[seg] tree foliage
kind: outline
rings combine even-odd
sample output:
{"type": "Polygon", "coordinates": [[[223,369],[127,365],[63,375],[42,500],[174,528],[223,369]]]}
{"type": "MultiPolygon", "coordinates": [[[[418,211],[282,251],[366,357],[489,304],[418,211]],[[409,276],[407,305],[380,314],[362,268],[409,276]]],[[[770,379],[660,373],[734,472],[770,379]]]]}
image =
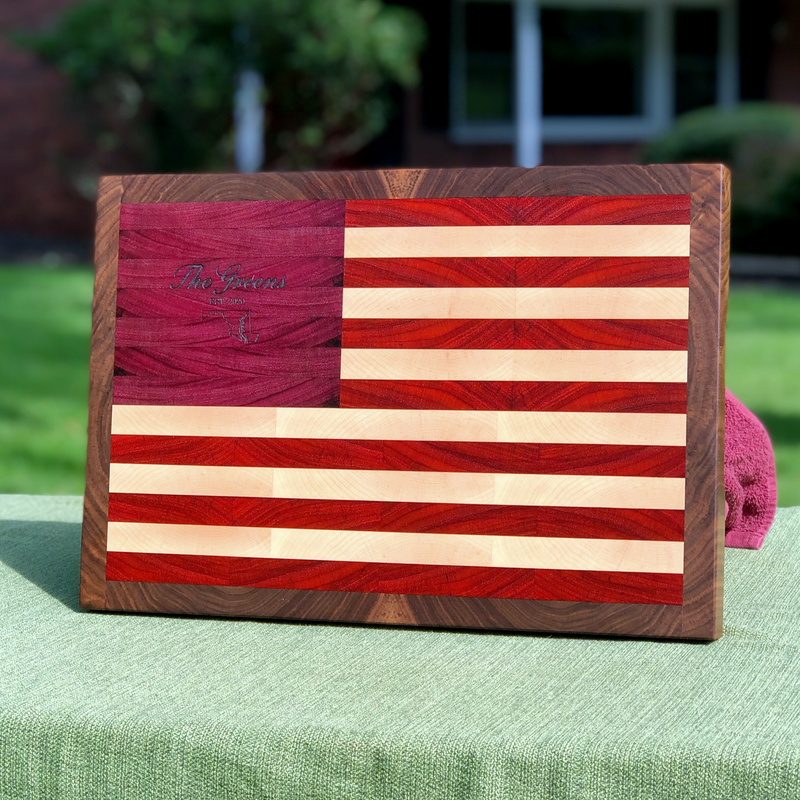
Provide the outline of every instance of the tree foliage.
{"type": "Polygon", "coordinates": [[[387,89],[393,84],[411,85],[417,78],[417,58],[425,37],[422,21],[411,10],[374,0],[86,0],[68,10],[53,29],[25,38],[24,43],[66,75],[87,119],[91,121],[99,150],[141,171],[186,171],[229,167],[232,160],[232,98],[238,72],[246,67],[259,71],[265,80],[266,166],[273,169],[319,168],[357,151],[383,130],[392,112],[387,89]]]}
{"type": "Polygon", "coordinates": [[[800,219],[800,109],[792,106],[751,101],[732,108],[706,108],[688,113],[678,119],[673,129],[646,147],[642,156],[645,163],[702,162],[725,163],[732,171],[731,245],[740,252],[791,254],[800,254],[797,237],[797,226],[800,219]]]}

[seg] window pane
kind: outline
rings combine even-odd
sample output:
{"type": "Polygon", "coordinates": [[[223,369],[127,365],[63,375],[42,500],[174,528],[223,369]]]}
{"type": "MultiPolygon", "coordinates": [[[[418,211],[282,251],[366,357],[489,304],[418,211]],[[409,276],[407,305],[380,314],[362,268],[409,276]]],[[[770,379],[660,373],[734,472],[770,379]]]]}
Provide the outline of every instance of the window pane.
{"type": "Polygon", "coordinates": [[[513,34],[511,5],[507,3],[471,3],[465,3],[466,67],[466,87],[465,108],[466,118],[470,121],[506,121],[512,118],[513,88],[513,34]]]}
{"type": "Polygon", "coordinates": [[[543,111],[545,115],[570,116],[587,115],[618,116],[642,115],[643,109],[644,11],[602,11],[571,9],[545,9],[541,11],[543,46],[543,111]]]}
{"type": "Polygon", "coordinates": [[[718,10],[698,9],[675,9],[675,113],[680,114],[716,102],[719,14],[718,10]]]}

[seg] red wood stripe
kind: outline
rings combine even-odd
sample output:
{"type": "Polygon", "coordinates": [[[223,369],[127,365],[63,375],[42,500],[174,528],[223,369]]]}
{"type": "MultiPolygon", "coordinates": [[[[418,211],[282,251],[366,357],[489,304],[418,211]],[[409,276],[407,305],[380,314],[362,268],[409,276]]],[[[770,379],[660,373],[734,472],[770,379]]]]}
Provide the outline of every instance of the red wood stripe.
{"type": "Polygon", "coordinates": [[[547,570],[535,570],[536,597],[531,599],[550,601],[640,603],[654,603],[668,605],[681,605],[683,601],[683,576],[679,574],[654,574],[646,575],[634,573],[608,573],[581,571],[547,570]]]}
{"type": "Polygon", "coordinates": [[[517,382],[514,387],[513,410],[589,411],[598,412],[666,413],[686,414],[686,383],[605,383],[517,382]]]}
{"type": "Polygon", "coordinates": [[[518,199],[513,197],[497,198],[429,198],[374,200],[346,200],[345,227],[445,226],[464,226],[485,225],[506,226],[514,224],[517,216],[518,199]]]}
{"type": "Polygon", "coordinates": [[[344,318],[342,322],[342,348],[410,348],[443,349],[461,348],[476,349],[510,349],[514,348],[515,320],[425,319],[362,319],[344,318]]]}
{"type": "Polygon", "coordinates": [[[464,287],[468,288],[491,287],[515,287],[515,276],[516,258],[414,258],[402,259],[388,258],[366,259],[344,259],[344,286],[349,288],[436,287],[464,287]]]}
{"type": "Polygon", "coordinates": [[[340,386],[340,406],[351,408],[395,408],[485,410],[513,410],[513,382],[445,381],[398,381],[342,380],[340,386]]]}
{"type": "Polygon", "coordinates": [[[344,286],[353,288],[498,287],[530,287],[534,288],[571,287],[688,287],[689,259],[665,257],[575,258],[408,258],[344,259],[344,286]]]}
{"type": "Polygon", "coordinates": [[[575,571],[389,564],[202,556],[184,556],[110,552],[107,557],[106,575],[108,580],[202,585],[246,586],[251,587],[444,596],[489,597],[512,599],[537,599],[594,602],[680,604],[682,600],[682,575],[676,575],[575,571]]]}
{"type": "Polygon", "coordinates": [[[624,224],[683,224],[688,225],[690,220],[690,195],[655,195],[651,196],[601,196],[493,198],[430,198],[371,200],[347,200],[345,222],[347,227],[447,226],[495,225],[624,224]]]}
{"type": "Polygon", "coordinates": [[[190,252],[193,260],[213,258],[224,259],[237,259],[247,256],[260,256],[264,253],[282,253],[288,256],[342,256],[344,252],[344,227],[298,227],[279,229],[253,229],[197,228],[126,230],[119,232],[119,257],[136,259],[181,258],[190,252]]]}
{"type": "Polygon", "coordinates": [[[156,436],[111,434],[110,461],[116,463],[215,466],[235,466],[235,452],[237,439],[224,437],[156,436]]]}
{"type": "Polygon", "coordinates": [[[512,382],[442,381],[342,380],[340,390],[340,407],[359,408],[472,409],[477,410],[565,411],[664,413],[686,413],[686,384],[676,383],[512,382]]]}
{"type": "Polygon", "coordinates": [[[171,524],[193,524],[222,525],[245,524],[236,522],[240,498],[230,497],[199,496],[187,497],[176,495],[154,495],[111,493],[109,497],[108,516],[109,522],[141,522],[171,524]]]}
{"type": "Polygon", "coordinates": [[[595,350],[622,349],[645,350],[686,350],[688,338],[688,320],[525,320],[357,319],[345,318],[342,325],[342,348],[487,349],[582,349],[595,350]]]}
{"type": "Polygon", "coordinates": [[[520,474],[575,474],[663,477],[684,477],[685,448],[657,446],[451,442],[242,438],[163,436],[111,435],[111,461],[118,463],[295,468],[490,472],[520,474]]]}
{"type": "Polygon", "coordinates": [[[527,225],[577,225],[581,224],[594,225],[628,224],[647,225],[665,224],[676,225],[688,225],[690,221],[690,195],[636,195],[630,196],[523,197],[518,199],[518,210],[516,224],[527,225]]]}
{"type": "Polygon", "coordinates": [[[592,350],[619,349],[646,350],[686,350],[688,345],[688,320],[517,320],[515,326],[514,349],[588,349],[592,350]]]}
{"type": "Polygon", "coordinates": [[[403,532],[562,537],[683,541],[684,512],[675,510],[576,508],[414,503],[193,496],[124,494],[112,493],[109,500],[109,521],[178,524],[194,524],[323,529],[378,530],[403,532]]]}
{"type": "MultiPolygon", "coordinates": [[[[258,254],[233,261],[229,258],[202,260],[202,280],[211,276],[213,284],[212,291],[224,288],[227,282],[222,280],[222,275],[231,273],[238,263],[240,267],[236,277],[247,278],[285,278],[287,289],[336,287],[342,285],[343,275],[343,261],[341,257],[268,257],[258,254]]],[[[119,259],[118,284],[119,289],[159,289],[164,290],[180,281],[180,277],[193,262],[184,255],[179,257],[148,259],[119,259]]],[[[239,288],[236,293],[239,297],[246,291],[249,298],[260,290],[239,288]]],[[[189,293],[197,290],[185,289],[189,293]]]]}
{"type": "Polygon", "coordinates": [[[304,200],[300,201],[231,201],[122,204],[120,208],[120,230],[156,228],[202,228],[211,227],[234,228],[283,228],[333,226],[343,226],[345,201],[337,200],[304,200]]]}
{"type": "MultiPolygon", "coordinates": [[[[554,474],[665,477],[685,477],[685,448],[667,446],[543,444],[391,441],[383,443],[383,469],[434,471],[492,472],[518,474],[554,474]]],[[[257,446],[263,445],[265,439],[254,440],[257,446]]]]}
{"type": "Polygon", "coordinates": [[[689,286],[689,259],[677,257],[661,258],[647,257],[609,258],[520,258],[516,266],[516,285],[520,287],[639,287],[684,288],[689,286]]]}

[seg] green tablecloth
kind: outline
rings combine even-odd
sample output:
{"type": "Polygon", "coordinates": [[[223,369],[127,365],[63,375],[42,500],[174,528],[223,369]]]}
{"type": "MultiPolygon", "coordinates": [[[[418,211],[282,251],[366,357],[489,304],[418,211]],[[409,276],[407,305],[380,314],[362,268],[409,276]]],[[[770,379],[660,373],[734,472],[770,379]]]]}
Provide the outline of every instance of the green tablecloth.
{"type": "Polygon", "coordinates": [[[762,551],[727,551],[725,635],[711,644],[455,632],[90,613],[77,609],[80,502],[78,498],[5,496],[0,498],[0,790],[2,798],[130,799],[365,798],[627,798],[740,798],[774,800],[800,796],[800,509],[782,509],[762,551]]]}

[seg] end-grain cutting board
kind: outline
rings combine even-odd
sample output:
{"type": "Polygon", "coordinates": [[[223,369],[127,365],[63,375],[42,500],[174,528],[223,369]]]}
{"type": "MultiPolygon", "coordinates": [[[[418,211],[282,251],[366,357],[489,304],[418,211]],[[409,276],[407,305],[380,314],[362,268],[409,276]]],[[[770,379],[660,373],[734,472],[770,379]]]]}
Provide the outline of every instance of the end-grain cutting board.
{"type": "Polygon", "coordinates": [[[511,169],[235,176],[143,176],[103,179],[99,201],[87,483],[80,600],[86,608],[458,627],[712,638],[721,633],[723,341],[727,273],[727,174],[718,166],[511,169]]]}

